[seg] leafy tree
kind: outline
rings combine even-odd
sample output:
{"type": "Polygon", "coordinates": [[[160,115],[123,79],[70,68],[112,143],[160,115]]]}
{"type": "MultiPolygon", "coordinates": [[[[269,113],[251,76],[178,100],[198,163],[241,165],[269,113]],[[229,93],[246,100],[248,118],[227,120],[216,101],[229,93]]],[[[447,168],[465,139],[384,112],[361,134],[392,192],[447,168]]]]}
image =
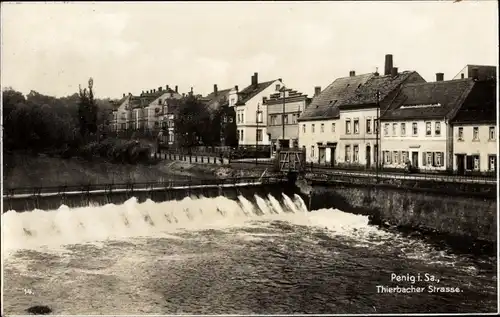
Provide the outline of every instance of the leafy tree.
{"type": "Polygon", "coordinates": [[[194,96],[189,96],[181,100],[178,110],[174,118],[174,122],[178,144],[183,147],[190,147],[202,144],[209,145],[213,139],[213,128],[211,125],[211,115],[204,103],[194,96]]]}
{"type": "Polygon", "coordinates": [[[88,88],[82,89],[80,88],[79,94],[80,98],[78,106],[78,116],[79,120],[80,136],[85,140],[87,140],[88,136],[97,132],[97,115],[98,111],[96,103],[94,99],[93,92],[93,80],[91,77],[88,82],[88,88]]]}

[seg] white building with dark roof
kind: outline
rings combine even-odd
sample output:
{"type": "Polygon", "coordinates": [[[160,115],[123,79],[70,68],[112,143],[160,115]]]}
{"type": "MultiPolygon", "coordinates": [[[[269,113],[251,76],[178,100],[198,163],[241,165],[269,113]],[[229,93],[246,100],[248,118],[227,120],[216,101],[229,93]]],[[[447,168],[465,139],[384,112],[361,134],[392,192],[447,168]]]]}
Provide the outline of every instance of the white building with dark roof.
{"type": "Polygon", "coordinates": [[[272,94],[279,91],[284,85],[281,79],[258,83],[258,72],[251,76],[251,84],[244,89],[240,91],[231,90],[228,95],[230,106],[234,103],[234,109],[236,113],[236,120],[239,145],[253,146],[258,145],[270,145],[270,139],[267,130],[267,109],[263,102],[263,97],[267,98],[272,94]]]}

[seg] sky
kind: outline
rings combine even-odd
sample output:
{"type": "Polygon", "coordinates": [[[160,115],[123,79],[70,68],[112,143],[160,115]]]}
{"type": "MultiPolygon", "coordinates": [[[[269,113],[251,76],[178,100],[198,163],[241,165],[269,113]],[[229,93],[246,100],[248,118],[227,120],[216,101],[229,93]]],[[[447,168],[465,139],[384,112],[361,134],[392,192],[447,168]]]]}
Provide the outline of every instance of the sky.
{"type": "Polygon", "coordinates": [[[455,3],[450,0],[435,1],[375,2],[362,1],[296,2],[209,2],[37,3],[1,3],[1,85],[27,93],[32,90],[58,97],[73,94],[92,77],[96,96],[100,98],[119,98],[124,93],[138,94],[143,90],[178,86],[180,92],[188,92],[192,86],[195,94],[209,94],[217,83],[219,90],[239,86],[240,90],[250,84],[253,73],[258,72],[259,82],[282,78],[286,86],[313,96],[314,86],[325,87],[338,77],[348,76],[350,69],[359,74],[373,72],[377,69],[383,73],[385,54],[393,54],[394,66],[402,70],[416,70],[428,81],[434,81],[436,72],[443,72],[446,79],[451,79],[467,64],[498,65],[498,19],[496,0],[466,0],[455,3]]]}

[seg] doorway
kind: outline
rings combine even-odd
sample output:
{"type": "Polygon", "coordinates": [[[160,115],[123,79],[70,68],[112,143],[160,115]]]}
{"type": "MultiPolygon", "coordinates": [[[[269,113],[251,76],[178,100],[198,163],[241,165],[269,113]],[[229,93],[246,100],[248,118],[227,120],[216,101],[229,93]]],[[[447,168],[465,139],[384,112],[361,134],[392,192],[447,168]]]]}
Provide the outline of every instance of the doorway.
{"type": "Polygon", "coordinates": [[[458,154],[456,155],[457,163],[457,170],[460,175],[464,175],[465,173],[465,155],[463,154],[458,154]]]}
{"type": "Polygon", "coordinates": [[[412,167],[417,168],[419,168],[419,164],[418,159],[419,157],[418,152],[414,151],[412,153],[412,167]]]}
{"type": "Polygon", "coordinates": [[[366,167],[369,168],[371,167],[371,149],[370,145],[367,145],[366,148],[366,167]]]}
{"type": "Polygon", "coordinates": [[[325,164],[326,162],[326,148],[324,147],[319,147],[319,164],[325,164]]]}

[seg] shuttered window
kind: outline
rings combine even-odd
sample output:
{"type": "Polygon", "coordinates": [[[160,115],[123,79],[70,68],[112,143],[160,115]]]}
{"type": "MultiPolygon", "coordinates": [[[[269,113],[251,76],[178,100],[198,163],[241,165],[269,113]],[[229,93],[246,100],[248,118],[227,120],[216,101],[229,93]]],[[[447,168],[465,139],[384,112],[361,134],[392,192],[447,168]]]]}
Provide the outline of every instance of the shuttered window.
{"type": "Polygon", "coordinates": [[[425,166],[426,166],[426,152],[423,152],[422,155],[422,165],[425,166]]]}

